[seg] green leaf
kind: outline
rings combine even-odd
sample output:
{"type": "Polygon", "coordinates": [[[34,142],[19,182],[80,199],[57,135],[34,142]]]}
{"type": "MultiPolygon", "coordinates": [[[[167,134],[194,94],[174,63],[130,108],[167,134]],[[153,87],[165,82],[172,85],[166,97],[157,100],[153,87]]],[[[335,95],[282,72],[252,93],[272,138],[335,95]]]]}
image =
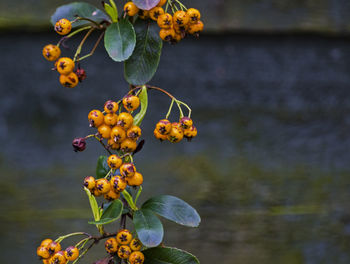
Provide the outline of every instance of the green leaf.
{"type": "Polygon", "coordinates": [[[84,187],[84,189],[86,193],[88,196],[91,208],[95,221],[99,221],[100,219],[100,213],[98,205],[96,199],[86,187],[84,187]]]}
{"type": "Polygon", "coordinates": [[[121,19],[118,23],[114,23],[109,26],[106,31],[104,39],[105,47],[110,57],[115,61],[119,62],[124,61],[129,58],[132,54],[134,50],[136,43],[136,37],[134,29],[132,24],[127,19],[121,19]]]}
{"type": "Polygon", "coordinates": [[[134,226],[137,233],[138,237],[143,244],[147,247],[156,247],[162,242],[164,233],[162,224],[156,215],[152,211],[145,209],[141,209],[136,211],[135,211],[133,219],[134,226]]]}
{"type": "Polygon", "coordinates": [[[118,22],[118,13],[117,8],[106,3],[104,3],[104,7],[107,14],[111,17],[113,23],[114,22],[118,22]]]}
{"type": "Polygon", "coordinates": [[[123,211],[123,203],[119,200],[114,200],[114,201],[110,203],[108,207],[104,209],[100,220],[98,221],[92,221],[88,223],[91,224],[102,225],[111,223],[119,219],[123,211]]]}
{"type": "MultiPolygon", "coordinates": [[[[105,20],[110,21],[109,17],[101,10],[90,4],[82,2],[74,2],[69,4],[58,7],[55,12],[52,16],[51,18],[51,22],[54,26],[59,19],[65,18],[71,21],[73,21],[76,17],[77,16],[87,18],[99,23],[105,20]]],[[[76,27],[88,24],[91,22],[82,20],[81,21],[77,21],[71,25],[74,27],[76,27]]]]}
{"type": "Polygon", "coordinates": [[[110,169],[107,162],[108,157],[106,156],[100,156],[98,159],[97,163],[96,172],[96,179],[102,178],[106,176],[110,170],[110,169]]]}
{"type": "Polygon", "coordinates": [[[133,0],[133,1],[137,7],[143,10],[149,10],[156,6],[160,1],[161,0],[133,0]]]}
{"type": "Polygon", "coordinates": [[[166,218],[179,224],[191,227],[197,227],[200,223],[201,220],[199,215],[196,210],[187,203],[180,199],[176,197],[168,195],[161,195],[152,198],[146,201],[142,206],[142,208],[150,210],[166,218]]]}
{"type": "Polygon", "coordinates": [[[144,264],[198,264],[200,263],[198,259],[193,255],[185,251],[176,248],[164,247],[158,247],[156,248],[152,248],[142,251],[145,256],[145,260],[144,264]]]}
{"type": "Polygon", "coordinates": [[[139,126],[141,125],[141,123],[145,116],[147,111],[148,105],[148,97],[147,90],[146,86],[143,86],[141,91],[138,96],[139,96],[140,101],[141,105],[141,109],[139,113],[135,115],[134,120],[134,125],[139,126]]]}
{"type": "Polygon", "coordinates": [[[136,46],[134,51],[131,57],[125,62],[124,67],[124,72],[125,78],[130,84],[137,85],[143,85],[150,81],[154,75],[158,67],[159,62],[162,48],[162,41],[159,36],[159,28],[156,23],[150,22],[144,20],[138,19],[134,26],[136,34],[136,46]]]}
{"type": "Polygon", "coordinates": [[[135,204],[133,200],[133,198],[127,190],[124,190],[122,193],[123,196],[132,210],[136,210],[138,209],[135,204]]]}

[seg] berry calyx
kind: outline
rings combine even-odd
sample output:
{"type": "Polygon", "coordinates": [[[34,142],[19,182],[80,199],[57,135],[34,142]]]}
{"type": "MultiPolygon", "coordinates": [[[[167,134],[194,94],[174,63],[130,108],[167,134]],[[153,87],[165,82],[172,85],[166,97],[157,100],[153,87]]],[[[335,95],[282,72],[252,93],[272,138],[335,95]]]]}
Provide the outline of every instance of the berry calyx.
{"type": "Polygon", "coordinates": [[[157,21],[159,16],[164,14],[165,13],[163,8],[158,6],[155,7],[151,9],[149,14],[152,20],[157,21]]]}
{"type": "Polygon", "coordinates": [[[142,248],[142,244],[140,240],[136,238],[134,238],[130,243],[130,247],[132,251],[138,251],[142,248]]]}
{"type": "Polygon", "coordinates": [[[160,28],[164,29],[168,29],[172,28],[173,24],[172,16],[168,13],[166,13],[161,15],[160,15],[157,20],[157,23],[160,28]]]}
{"type": "Polygon", "coordinates": [[[117,239],[118,244],[123,245],[127,245],[131,242],[133,238],[131,232],[129,230],[125,229],[121,230],[120,230],[116,236],[116,241],[117,239]]]}
{"type": "Polygon", "coordinates": [[[129,259],[128,259],[130,264],[143,264],[145,259],[144,254],[142,252],[138,251],[135,251],[130,254],[129,259]]]}

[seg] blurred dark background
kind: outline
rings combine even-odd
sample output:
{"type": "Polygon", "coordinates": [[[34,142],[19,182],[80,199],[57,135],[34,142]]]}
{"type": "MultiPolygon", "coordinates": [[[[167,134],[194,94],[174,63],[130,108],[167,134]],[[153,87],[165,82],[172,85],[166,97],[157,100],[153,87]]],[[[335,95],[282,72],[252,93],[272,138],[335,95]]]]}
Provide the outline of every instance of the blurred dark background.
{"type": "MultiPolygon", "coordinates": [[[[175,46],[165,45],[158,72],[151,83],[166,89],[192,106],[194,119],[199,131],[198,137],[191,143],[182,142],[175,145],[157,142],[153,137],[153,128],[156,122],[165,115],[170,102],[161,94],[150,92],[150,108],[143,127],[143,136],[146,142],[143,152],[134,157],[137,167],[145,177],[143,200],[154,194],[171,194],[181,197],[197,208],[202,217],[202,224],[197,230],[181,227],[164,220],[166,228],[165,244],[191,251],[205,264],[219,261],[223,264],[278,263],[290,264],[305,263],[350,263],[350,170],[349,163],[350,135],[350,73],[350,2],[343,0],[272,0],[202,1],[196,0],[183,3],[200,9],[207,29],[198,40],[190,37],[175,46]]],[[[97,157],[104,152],[97,143],[90,141],[86,151],[78,154],[72,151],[71,140],[77,136],[84,136],[92,132],[87,126],[87,114],[92,109],[101,107],[107,99],[117,99],[124,95],[128,87],[123,78],[123,65],[112,62],[101,45],[94,56],[82,63],[88,74],[87,80],[74,89],[61,88],[57,74],[51,71],[52,64],[42,59],[41,50],[44,45],[57,42],[59,38],[53,31],[48,21],[56,6],[70,1],[26,0],[8,1],[0,0],[0,90],[0,189],[1,193],[0,222],[0,263],[40,263],[35,256],[36,247],[42,239],[76,231],[94,231],[94,227],[86,223],[92,218],[87,198],[81,188],[83,177],[94,174],[97,157]]],[[[105,254],[102,243],[81,263],[91,263],[105,254]]],[[[97,36],[93,35],[84,50],[88,52],[97,36]]],[[[77,38],[68,44],[73,49],[77,43],[77,38]]],[[[73,52],[65,49],[64,54],[70,57],[73,52]]],[[[100,1],[88,1],[98,6],[100,1]]]]}

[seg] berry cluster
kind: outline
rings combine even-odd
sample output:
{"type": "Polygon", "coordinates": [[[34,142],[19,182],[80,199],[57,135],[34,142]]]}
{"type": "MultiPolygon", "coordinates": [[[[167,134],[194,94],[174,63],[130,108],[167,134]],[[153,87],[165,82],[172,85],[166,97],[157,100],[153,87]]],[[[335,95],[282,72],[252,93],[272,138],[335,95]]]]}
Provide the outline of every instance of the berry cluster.
{"type": "Polygon", "coordinates": [[[169,120],[165,119],[160,120],[156,125],[156,126],[154,130],[154,136],[161,141],[168,140],[173,143],[177,143],[181,141],[184,137],[188,139],[188,141],[197,136],[197,129],[193,124],[193,120],[188,117],[182,117],[179,122],[175,122],[171,123],[169,120]]]}
{"type": "Polygon", "coordinates": [[[60,243],[52,240],[53,239],[46,239],[42,241],[40,245],[37,249],[37,254],[42,260],[44,264],[65,264],[69,261],[73,261],[77,259],[79,256],[79,251],[77,247],[71,246],[66,249],[67,250],[62,251],[61,248],[62,250],[60,243]]]}
{"type": "Polygon", "coordinates": [[[158,26],[161,28],[159,34],[162,40],[175,44],[182,40],[187,34],[196,35],[197,37],[203,29],[204,25],[202,21],[200,20],[201,16],[200,12],[196,8],[191,8],[187,9],[181,2],[177,1],[173,1],[161,0],[158,5],[150,10],[142,10],[137,7],[133,2],[127,2],[124,6],[124,14],[129,16],[133,16],[138,15],[142,19],[146,19],[150,18],[157,22],[158,26]],[[173,14],[167,12],[170,5],[173,14]],[[167,3],[165,10],[164,10],[163,6],[167,3]]]}
{"type": "Polygon", "coordinates": [[[89,189],[92,194],[96,197],[102,196],[103,195],[106,200],[111,201],[119,199],[121,191],[122,193],[128,185],[134,187],[139,186],[143,183],[143,177],[141,173],[137,172],[134,163],[121,163],[123,162],[121,158],[114,154],[108,157],[108,164],[112,171],[119,169],[119,175],[117,174],[113,176],[107,175],[106,178],[96,179],[90,175],[84,179],[84,186],[89,189]]]}
{"type": "MultiPolygon", "coordinates": [[[[49,61],[55,61],[54,68],[60,74],[59,81],[63,86],[69,88],[73,88],[77,86],[79,82],[82,82],[86,78],[86,74],[84,70],[78,65],[77,69],[75,69],[75,61],[70,58],[66,57],[61,57],[60,59],[61,54],[61,50],[58,43],[58,45],[49,44],[44,47],[42,51],[43,57],[49,61]]],[[[54,28],[57,33],[61,35],[65,35],[69,34],[72,28],[72,23],[68,19],[62,18],[55,24],[54,28]]]]}
{"type": "Polygon", "coordinates": [[[127,112],[120,112],[117,114],[119,107],[119,103],[111,100],[107,101],[104,106],[104,113],[98,110],[94,110],[90,111],[88,117],[91,127],[97,128],[99,137],[102,139],[106,139],[109,141],[107,143],[109,148],[115,150],[119,150],[124,153],[131,153],[135,151],[137,147],[137,141],[141,135],[141,131],[140,127],[133,124],[134,120],[131,112],[137,109],[140,105],[140,101],[138,97],[134,95],[129,94],[123,98],[122,103],[124,107],[127,112]]]}
{"type": "Polygon", "coordinates": [[[105,243],[105,248],[108,253],[113,254],[117,253],[118,257],[122,259],[128,260],[130,264],[141,264],[144,262],[145,258],[142,252],[141,253],[142,244],[137,238],[133,238],[132,234],[128,229],[124,229],[119,231],[116,237],[109,238],[105,243]]]}

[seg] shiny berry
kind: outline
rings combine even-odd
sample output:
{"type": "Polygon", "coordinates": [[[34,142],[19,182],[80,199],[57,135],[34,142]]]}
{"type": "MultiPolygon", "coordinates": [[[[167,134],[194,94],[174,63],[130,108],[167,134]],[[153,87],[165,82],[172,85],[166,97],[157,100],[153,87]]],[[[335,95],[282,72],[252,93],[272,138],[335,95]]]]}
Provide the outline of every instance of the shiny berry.
{"type": "Polygon", "coordinates": [[[130,247],[132,251],[138,251],[142,248],[142,244],[140,240],[136,238],[134,238],[130,243],[130,247]]]}
{"type": "Polygon", "coordinates": [[[60,243],[54,241],[52,242],[48,245],[48,249],[51,255],[56,253],[60,251],[61,251],[61,247],[60,243]]]}
{"type": "Polygon", "coordinates": [[[110,155],[107,160],[108,166],[112,169],[117,169],[121,166],[123,162],[122,159],[118,156],[114,154],[112,155],[110,155]]]}
{"type": "Polygon", "coordinates": [[[125,4],[123,9],[126,15],[130,16],[134,16],[139,12],[139,8],[132,2],[130,1],[125,4]]]}
{"type": "Polygon", "coordinates": [[[113,191],[115,190],[110,190],[110,192],[108,192],[108,193],[104,195],[104,198],[109,201],[112,201],[118,199],[120,197],[120,193],[118,192],[113,191]]]}
{"type": "Polygon", "coordinates": [[[120,143],[120,149],[125,153],[130,153],[135,151],[137,147],[137,145],[136,141],[133,140],[129,138],[126,139],[120,143]]]}
{"type": "Polygon", "coordinates": [[[172,123],[172,128],[169,134],[168,135],[168,140],[173,143],[175,143],[180,142],[183,138],[184,134],[180,124],[178,123],[172,123]]]}
{"type": "Polygon", "coordinates": [[[49,61],[55,61],[60,57],[61,53],[61,51],[59,47],[55,45],[49,44],[44,47],[42,53],[45,59],[49,61]]]}
{"type": "Polygon", "coordinates": [[[75,64],[73,60],[67,57],[61,57],[57,62],[57,70],[60,74],[65,75],[67,75],[74,71],[75,64]]]}
{"type": "Polygon", "coordinates": [[[94,187],[95,189],[95,178],[91,176],[87,176],[84,180],[84,184],[83,182],[84,187],[85,187],[91,191],[94,187]]]}
{"type": "Polygon", "coordinates": [[[124,129],[120,126],[114,126],[111,131],[111,137],[115,143],[121,143],[126,137],[126,133],[124,129]]]}
{"type": "Polygon", "coordinates": [[[160,38],[164,41],[170,42],[174,39],[176,34],[173,28],[166,29],[162,28],[159,33],[160,38]]]}
{"type": "Polygon", "coordinates": [[[60,251],[56,253],[55,253],[50,260],[50,264],[66,264],[67,262],[67,258],[66,260],[64,251],[60,251]]]}
{"type": "Polygon", "coordinates": [[[96,187],[95,187],[98,191],[99,193],[104,194],[108,193],[110,191],[111,187],[111,186],[108,180],[104,178],[103,178],[96,180],[96,184],[95,182],[96,187]]]}
{"type": "Polygon", "coordinates": [[[182,10],[175,12],[173,15],[173,21],[174,25],[183,26],[187,25],[189,21],[190,18],[189,17],[185,11],[180,11],[182,10]]]}
{"type": "Polygon", "coordinates": [[[67,248],[64,253],[65,254],[65,258],[69,261],[73,261],[76,260],[79,256],[79,252],[78,248],[74,247],[75,246],[71,246],[67,248]]]}
{"type": "Polygon", "coordinates": [[[118,244],[115,238],[109,238],[109,239],[105,241],[105,248],[107,252],[112,254],[113,253],[117,252],[118,248],[118,244]]]}
{"type": "Polygon", "coordinates": [[[133,123],[133,118],[131,114],[126,112],[123,112],[119,114],[118,118],[117,125],[123,128],[123,129],[127,129],[131,127],[133,123]]]}
{"type": "Polygon", "coordinates": [[[187,10],[187,14],[189,18],[189,23],[195,23],[199,21],[201,17],[201,15],[199,11],[200,10],[198,10],[194,8],[190,8],[187,10]]]}
{"type": "Polygon", "coordinates": [[[114,113],[109,113],[105,115],[104,119],[104,123],[107,125],[112,126],[116,125],[118,119],[118,115],[114,113]]]}
{"type": "Polygon", "coordinates": [[[125,163],[121,165],[120,170],[120,174],[124,177],[130,177],[134,176],[135,172],[136,172],[136,168],[133,163],[125,163]]]}
{"type": "Polygon", "coordinates": [[[139,107],[140,103],[140,101],[138,97],[133,95],[128,95],[123,98],[123,102],[122,100],[125,109],[130,112],[135,110],[139,107]]]}
{"type": "Polygon", "coordinates": [[[126,245],[130,243],[133,237],[132,236],[131,232],[129,230],[125,229],[121,230],[120,230],[116,236],[116,241],[117,239],[118,244],[122,245],[126,245]]]}
{"type": "Polygon", "coordinates": [[[187,30],[189,34],[197,34],[201,32],[202,30],[203,32],[204,25],[202,21],[198,21],[198,22],[191,24],[189,26],[187,30]]]}
{"type": "Polygon", "coordinates": [[[42,241],[40,245],[45,247],[49,246],[50,243],[54,241],[51,239],[46,239],[42,241]]]}
{"type": "Polygon", "coordinates": [[[160,134],[158,130],[156,129],[154,129],[154,136],[161,141],[164,141],[168,139],[168,136],[166,135],[160,134]]]}
{"type": "Polygon", "coordinates": [[[128,259],[130,264],[143,264],[145,259],[145,258],[143,253],[139,251],[135,251],[130,254],[129,259],[128,259]]]}
{"type": "Polygon", "coordinates": [[[152,20],[157,21],[159,16],[164,14],[165,13],[163,8],[161,7],[155,6],[157,7],[155,7],[151,9],[149,14],[152,20]]]}
{"type": "Polygon", "coordinates": [[[171,122],[170,121],[166,119],[163,119],[159,121],[156,125],[156,129],[160,134],[165,135],[169,134],[171,130],[172,126],[171,122]]]}
{"type": "Polygon", "coordinates": [[[61,35],[65,35],[69,33],[70,33],[71,29],[72,29],[72,25],[70,21],[64,18],[56,22],[54,28],[57,33],[61,35]]]}
{"type": "Polygon", "coordinates": [[[37,255],[42,258],[46,259],[50,257],[51,254],[50,253],[47,247],[43,246],[39,246],[37,249],[37,255]]]}
{"type": "Polygon", "coordinates": [[[197,129],[196,127],[192,125],[190,128],[184,130],[184,137],[186,137],[189,141],[193,138],[196,137],[198,132],[197,133],[197,129]]]}
{"type": "Polygon", "coordinates": [[[99,191],[96,187],[94,188],[90,191],[93,196],[98,197],[102,195],[101,191],[100,193],[99,191]]]}
{"type": "Polygon", "coordinates": [[[118,103],[111,100],[108,100],[104,105],[104,111],[107,113],[116,113],[118,111],[119,107],[118,103]]]}
{"type": "Polygon", "coordinates": [[[77,86],[79,82],[78,76],[73,72],[72,72],[67,75],[60,75],[59,80],[59,81],[61,84],[63,86],[67,88],[73,88],[77,86]]]}
{"type": "Polygon", "coordinates": [[[98,131],[102,138],[107,139],[109,139],[111,136],[111,129],[112,131],[111,127],[105,124],[102,125],[98,127],[98,131]]]}
{"type": "Polygon", "coordinates": [[[181,127],[184,129],[188,129],[188,128],[192,127],[193,123],[192,119],[188,117],[182,117],[180,120],[181,127]]]}
{"type": "Polygon", "coordinates": [[[127,185],[126,180],[120,176],[118,175],[111,178],[110,182],[112,189],[116,192],[120,192],[124,191],[127,185]]]}
{"type": "Polygon", "coordinates": [[[128,129],[126,135],[127,133],[127,137],[135,141],[136,141],[140,138],[142,131],[141,133],[141,128],[138,126],[132,126],[132,127],[128,129]]]}
{"type": "Polygon", "coordinates": [[[159,16],[157,20],[157,23],[160,28],[165,29],[171,29],[173,24],[172,16],[168,13],[166,13],[164,14],[159,16]]]}
{"type": "Polygon", "coordinates": [[[98,127],[104,123],[104,116],[102,112],[98,110],[92,110],[88,115],[89,122],[91,127],[98,127]]]}
{"type": "Polygon", "coordinates": [[[135,172],[134,176],[130,177],[127,177],[126,180],[128,185],[131,186],[138,186],[142,185],[143,181],[143,177],[141,173],[135,172]]]}

